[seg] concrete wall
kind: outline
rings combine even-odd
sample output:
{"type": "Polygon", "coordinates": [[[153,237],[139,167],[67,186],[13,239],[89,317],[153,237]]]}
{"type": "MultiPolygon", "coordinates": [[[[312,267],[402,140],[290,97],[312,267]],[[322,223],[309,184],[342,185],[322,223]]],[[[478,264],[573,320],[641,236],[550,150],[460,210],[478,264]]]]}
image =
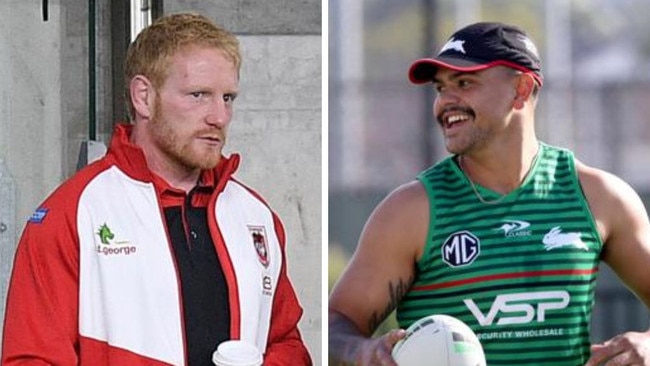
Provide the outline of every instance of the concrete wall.
{"type": "MultiPolygon", "coordinates": [[[[44,20],[40,1],[2,0],[0,7],[0,158],[4,163],[7,177],[11,177],[15,186],[13,224],[7,231],[19,236],[27,219],[42,200],[65,179],[75,172],[81,141],[88,138],[88,2],[84,0],[49,0],[47,21],[44,20]]],[[[98,76],[97,101],[98,128],[100,137],[106,137],[112,123],[109,118],[111,95],[110,32],[108,10],[109,2],[97,2],[96,30],[98,54],[96,63],[98,76]]],[[[5,289],[15,249],[15,239],[11,245],[4,241],[0,256],[0,316],[4,315],[5,289]]],[[[3,207],[9,202],[0,202],[3,207]]]]}
{"type": "Polygon", "coordinates": [[[279,214],[285,224],[289,238],[287,250],[289,273],[305,311],[300,327],[314,357],[320,358],[321,322],[321,127],[320,100],[320,38],[316,36],[297,37],[293,36],[241,36],[242,48],[244,55],[240,93],[234,119],[230,129],[228,150],[240,153],[243,158],[238,175],[243,180],[256,188],[279,214]]]}
{"type": "MultiPolygon", "coordinates": [[[[320,1],[164,1],[164,13],[193,10],[201,12],[239,35],[244,56],[240,94],[229,136],[228,152],[239,152],[243,157],[238,176],[265,196],[284,221],[289,238],[288,249],[289,273],[305,310],[300,328],[317,365],[321,363],[321,126],[321,54],[320,1]]],[[[84,0],[49,0],[49,21],[42,21],[41,1],[1,0],[0,5],[0,138],[0,158],[9,173],[1,178],[11,177],[15,183],[15,218],[12,230],[18,236],[30,214],[51,191],[75,171],[81,142],[88,138],[88,2],[84,0]]],[[[109,2],[98,1],[96,21],[97,57],[97,132],[99,140],[108,141],[112,128],[112,77],[109,2]]],[[[0,254],[0,284],[6,283],[14,249],[11,240],[2,240],[0,254]]],[[[4,308],[5,287],[1,286],[0,317],[4,308]]],[[[0,200],[6,200],[9,195],[3,194],[0,200]]],[[[4,208],[9,202],[0,202],[4,208]]]]}
{"type": "Polygon", "coordinates": [[[321,1],[315,0],[271,0],[261,1],[239,0],[230,1],[226,0],[164,0],[164,13],[172,13],[186,11],[194,11],[209,15],[217,22],[233,32],[240,34],[267,35],[289,34],[298,36],[305,35],[321,35],[321,1]]]}
{"type": "Polygon", "coordinates": [[[61,142],[64,131],[61,112],[61,80],[60,39],[62,14],[59,6],[51,6],[50,11],[51,22],[43,23],[39,7],[17,0],[0,2],[0,160],[4,162],[0,190],[4,192],[0,199],[6,229],[2,234],[0,253],[0,317],[4,314],[6,286],[16,244],[15,239],[24,226],[24,219],[35,206],[61,178],[63,164],[61,142]],[[14,189],[6,190],[12,184],[14,189]],[[42,64],[47,59],[47,65],[42,64]]]}
{"type": "Polygon", "coordinates": [[[39,9],[32,4],[27,4],[18,0],[0,3],[0,86],[0,158],[4,160],[8,169],[18,183],[19,207],[17,217],[24,218],[32,211],[38,199],[42,199],[61,178],[64,163],[62,159],[61,142],[65,127],[62,122],[61,70],[60,47],[61,17],[66,16],[60,12],[60,7],[50,7],[51,22],[43,23],[39,9]],[[47,60],[47,65],[43,65],[43,60],[47,60]],[[27,209],[27,204],[33,207],[27,209]]]}

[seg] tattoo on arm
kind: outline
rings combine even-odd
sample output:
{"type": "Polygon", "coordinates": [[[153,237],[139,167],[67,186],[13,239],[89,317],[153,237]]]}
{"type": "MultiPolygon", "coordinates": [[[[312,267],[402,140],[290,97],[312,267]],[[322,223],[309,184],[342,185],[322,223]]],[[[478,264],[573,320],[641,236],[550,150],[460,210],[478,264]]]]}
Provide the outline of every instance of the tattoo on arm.
{"type": "Polygon", "coordinates": [[[388,282],[389,301],[383,311],[378,313],[377,312],[373,313],[369,320],[368,327],[372,333],[390,314],[394,310],[410,288],[414,280],[413,275],[407,280],[400,278],[394,284],[393,280],[388,282]]]}

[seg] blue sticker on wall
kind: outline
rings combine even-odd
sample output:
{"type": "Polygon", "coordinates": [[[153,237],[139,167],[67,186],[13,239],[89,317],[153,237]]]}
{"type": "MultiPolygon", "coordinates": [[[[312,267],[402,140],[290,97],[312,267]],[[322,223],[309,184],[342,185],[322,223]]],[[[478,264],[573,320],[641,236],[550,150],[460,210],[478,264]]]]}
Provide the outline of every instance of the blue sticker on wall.
{"type": "Polygon", "coordinates": [[[48,211],[47,207],[46,209],[41,207],[36,210],[31,216],[28,220],[28,222],[35,223],[41,223],[44,219],[48,211]]]}

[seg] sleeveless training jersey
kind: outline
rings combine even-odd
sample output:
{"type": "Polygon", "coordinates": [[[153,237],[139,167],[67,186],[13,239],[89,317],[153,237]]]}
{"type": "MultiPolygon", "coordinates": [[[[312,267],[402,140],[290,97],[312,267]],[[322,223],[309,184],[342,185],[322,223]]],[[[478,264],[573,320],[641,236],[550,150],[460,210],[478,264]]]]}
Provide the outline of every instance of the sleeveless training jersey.
{"type": "Polygon", "coordinates": [[[499,201],[494,203],[502,195],[477,185],[476,189],[488,204],[479,200],[467,178],[451,156],[417,176],[428,192],[431,209],[431,220],[424,254],[418,263],[415,282],[397,309],[397,317],[400,327],[405,328],[421,317],[432,314],[447,314],[465,321],[476,333],[485,351],[488,365],[583,365],[589,357],[589,328],[597,272],[602,243],[579,183],[572,152],[540,143],[539,153],[522,185],[499,201]]]}

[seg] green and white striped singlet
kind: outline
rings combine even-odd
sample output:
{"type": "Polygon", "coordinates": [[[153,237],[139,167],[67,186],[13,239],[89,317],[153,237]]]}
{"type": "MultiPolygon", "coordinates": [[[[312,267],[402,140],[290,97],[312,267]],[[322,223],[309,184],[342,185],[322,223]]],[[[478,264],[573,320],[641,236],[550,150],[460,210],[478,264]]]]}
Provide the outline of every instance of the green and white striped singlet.
{"type": "MultiPolygon", "coordinates": [[[[523,184],[497,203],[491,204],[482,203],[475,194],[467,178],[451,156],[417,176],[428,192],[431,209],[431,217],[428,238],[423,256],[417,264],[417,274],[413,285],[397,309],[397,320],[404,329],[421,317],[432,314],[447,314],[461,319],[475,331],[485,349],[488,365],[557,365],[568,366],[583,365],[589,357],[589,327],[594,297],[594,289],[602,243],[578,180],[573,155],[570,151],[540,144],[540,152],[523,184]]],[[[485,200],[492,201],[501,195],[477,185],[477,190],[485,200]]]]}

